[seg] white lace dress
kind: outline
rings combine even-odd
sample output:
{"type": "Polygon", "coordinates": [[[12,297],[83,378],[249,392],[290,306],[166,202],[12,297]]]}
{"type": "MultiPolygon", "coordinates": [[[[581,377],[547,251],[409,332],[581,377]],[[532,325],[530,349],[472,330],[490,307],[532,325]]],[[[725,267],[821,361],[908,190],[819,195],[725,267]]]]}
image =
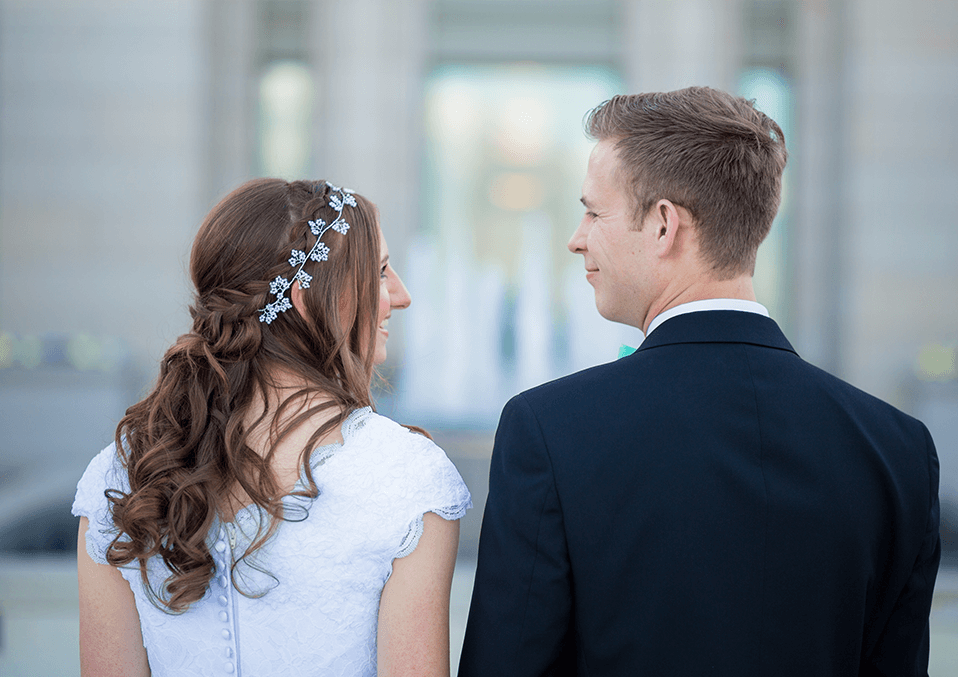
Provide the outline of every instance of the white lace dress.
{"type": "MultiPolygon", "coordinates": [[[[315,500],[286,497],[288,521],[281,522],[270,541],[236,569],[239,587],[249,592],[266,594],[252,598],[241,594],[228,579],[233,556],[240,557],[256,531],[260,511],[246,507],[229,523],[214,523],[207,540],[216,563],[216,574],[206,595],[181,615],[166,614],[149,600],[136,567],[120,569],[132,587],[153,677],[200,675],[242,675],[260,677],[283,675],[363,676],[376,674],[376,633],[380,594],[391,572],[393,559],[411,554],[419,540],[424,512],[433,512],[448,520],[460,519],[471,505],[470,494],[455,467],[437,445],[366,408],[352,412],[342,427],[344,441],[314,450],[311,463],[320,494],[315,500]]],[[[72,514],[90,519],[86,540],[88,552],[95,561],[105,564],[105,551],[116,532],[103,491],[108,488],[128,490],[126,474],[112,445],[95,457],[79,482],[72,514]]],[[[147,564],[155,589],[169,574],[162,561],[155,558],[147,564]]]]}

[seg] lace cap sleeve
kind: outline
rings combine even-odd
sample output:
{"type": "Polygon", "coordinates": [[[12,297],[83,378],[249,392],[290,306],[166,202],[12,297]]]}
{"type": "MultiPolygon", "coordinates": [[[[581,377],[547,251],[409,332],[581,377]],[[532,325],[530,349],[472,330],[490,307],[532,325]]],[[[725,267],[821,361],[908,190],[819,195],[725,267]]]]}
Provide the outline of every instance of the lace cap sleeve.
{"type": "Polygon", "coordinates": [[[459,520],[472,505],[470,493],[457,469],[442,449],[430,440],[418,434],[406,431],[404,435],[406,443],[402,445],[404,473],[406,484],[399,504],[403,531],[395,557],[400,558],[411,554],[415,549],[423,532],[423,517],[425,513],[432,512],[447,520],[459,520]]]}
{"type": "Polygon", "coordinates": [[[116,452],[115,444],[111,444],[92,459],[77,485],[77,490],[71,511],[74,516],[85,517],[90,521],[86,536],[86,544],[87,552],[95,562],[106,564],[106,551],[117,532],[111,516],[109,503],[104,493],[108,489],[127,491],[129,487],[126,472],[116,452]]]}

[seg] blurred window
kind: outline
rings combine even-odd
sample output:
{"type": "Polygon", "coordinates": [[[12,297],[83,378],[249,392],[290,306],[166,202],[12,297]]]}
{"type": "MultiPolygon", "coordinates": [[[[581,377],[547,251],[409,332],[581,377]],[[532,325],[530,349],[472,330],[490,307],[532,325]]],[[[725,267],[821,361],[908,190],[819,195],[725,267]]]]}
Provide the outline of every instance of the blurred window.
{"type": "Polygon", "coordinates": [[[259,93],[259,153],[262,175],[284,178],[288,180],[305,176],[310,163],[312,104],[314,95],[312,77],[304,63],[289,61],[271,63],[260,80],[259,93]]]}
{"type": "Polygon", "coordinates": [[[420,419],[433,417],[470,426],[494,426],[503,402],[518,391],[578,369],[614,359],[623,340],[636,346],[640,332],[603,320],[595,309],[592,289],[585,279],[582,259],[567,252],[566,244],[582,217],[581,186],[593,142],[583,134],[583,114],[622,89],[612,67],[526,64],[440,65],[427,80],[425,98],[424,214],[420,233],[412,241],[404,275],[414,301],[409,311],[406,362],[402,378],[403,404],[420,419]]]}
{"type": "Polygon", "coordinates": [[[311,162],[313,104],[316,93],[313,74],[309,67],[308,30],[311,4],[302,0],[260,0],[258,5],[257,42],[257,60],[260,65],[257,94],[258,174],[293,179],[307,175],[311,162]]]}

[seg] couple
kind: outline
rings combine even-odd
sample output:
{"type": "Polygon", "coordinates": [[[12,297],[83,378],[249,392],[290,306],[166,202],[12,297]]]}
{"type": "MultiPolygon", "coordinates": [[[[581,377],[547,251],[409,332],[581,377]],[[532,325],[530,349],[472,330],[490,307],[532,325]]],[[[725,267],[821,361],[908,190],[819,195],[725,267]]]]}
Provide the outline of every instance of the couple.
{"type": "MultiPolygon", "coordinates": [[[[616,97],[591,112],[588,131],[596,139],[583,188],[584,217],[568,246],[583,259],[602,316],[643,329],[647,337],[636,354],[522,393],[505,406],[497,433],[460,675],[915,675],[927,673],[928,617],[938,561],[937,457],[922,424],[800,360],[752,292],[754,256],[777,211],[786,152],[779,127],[747,102],[715,90],[694,88],[669,93],[616,97]]],[[[258,181],[243,186],[214,208],[198,234],[190,264],[196,291],[192,329],[165,355],[157,387],[120,422],[116,443],[96,457],[78,487],[81,654],[84,674],[448,675],[448,598],[460,518],[470,504],[468,491],[442,451],[421,435],[371,411],[369,379],[385,356],[386,318],[411,300],[391,267],[375,209],[366,199],[326,183],[258,181]]]]}

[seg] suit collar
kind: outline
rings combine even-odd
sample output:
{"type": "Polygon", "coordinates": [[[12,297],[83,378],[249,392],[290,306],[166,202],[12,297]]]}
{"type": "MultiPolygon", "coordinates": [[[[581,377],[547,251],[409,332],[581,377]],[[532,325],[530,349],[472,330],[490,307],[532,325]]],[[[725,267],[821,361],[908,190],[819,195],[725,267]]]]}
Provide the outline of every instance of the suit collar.
{"type": "Polygon", "coordinates": [[[659,313],[650,323],[646,334],[650,334],[665,321],[671,318],[685,313],[709,310],[732,310],[754,312],[767,317],[771,317],[766,307],[754,301],[736,298],[708,298],[679,304],[659,313]]]}
{"type": "Polygon", "coordinates": [[[746,343],[795,352],[775,321],[755,313],[730,310],[710,310],[683,314],[670,318],[650,333],[637,350],[642,351],[665,345],[684,343],[746,343]]]}

